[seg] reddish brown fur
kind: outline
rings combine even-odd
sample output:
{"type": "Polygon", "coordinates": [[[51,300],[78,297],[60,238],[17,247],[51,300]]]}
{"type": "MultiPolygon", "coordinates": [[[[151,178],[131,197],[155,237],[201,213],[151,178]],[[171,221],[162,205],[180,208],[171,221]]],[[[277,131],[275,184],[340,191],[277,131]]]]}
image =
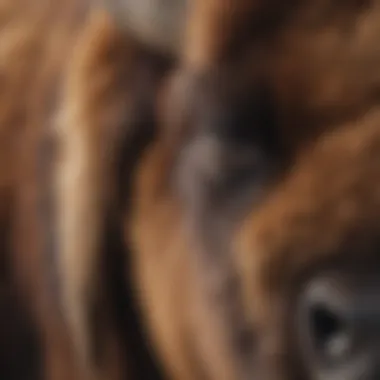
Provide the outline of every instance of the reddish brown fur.
{"type": "MultiPolygon", "coordinates": [[[[267,6],[255,0],[228,1],[196,0],[188,23],[188,37],[172,87],[168,91],[158,92],[164,99],[153,112],[158,134],[144,153],[137,152],[137,169],[127,187],[132,187],[130,207],[124,214],[125,247],[130,249],[134,290],[155,352],[169,379],[239,380],[246,378],[294,380],[304,370],[293,364],[299,362],[288,316],[301,276],[337,257],[357,264],[376,259],[371,249],[378,235],[379,207],[377,166],[380,152],[378,98],[380,52],[376,49],[380,27],[380,2],[295,1],[281,6],[282,2],[270,1],[267,6]],[[274,126],[253,117],[250,124],[234,122],[247,98],[253,108],[257,102],[260,110],[264,96],[252,96],[250,91],[264,86],[272,101],[270,110],[277,116],[274,121],[275,137],[265,141],[266,129],[274,126]],[[248,197],[256,201],[255,208],[246,199],[251,189],[245,181],[235,183],[232,171],[250,163],[243,175],[250,178],[255,186],[248,197]],[[234,121],[225,127],[216,116],[224,112],[234,121]],[[256,176],[256,156],[250,154],[258,151],[260,170],[256,176]],[[252,196],[257,187],[263,192],[252,196]]],[[[38,193],[35,161],[38,151],[37,142],[57,109],[63,116],[63,127],[57,137],[59,162],[75,170],[77,161],[75,154],[87,154],[79,181],[69,182],[67,193],[58,188],[58,216],[68,221],[74,235],[60,235],[60,247],[79,242],[66,252],[83,255],[61,255],[73,260],[57,265],[69,275],[62,281],[70,289],[65,311],[77,313],[83,299],[90,304],[92,296],[104,291],[102,278],[95,267],[103,253],[99,236],[108,210],[120,205],[116,201],[121,184],[114,181],[115,159],[121,151],[131,152],[135,141],[127,139],[122,146],[115,145],[129,116],[123,113],[138,96],[143,81],[135,51],[113,27],[105,15],[95,14],[94,18],[82,19],[86,14],[67,2],[67,19],[54,8],[51,15],[34,25],[43,12],[37,7],[26,13],[29,19],[21,21],[29,43],[22,46],[10,41],[9,47],[26,56],[19,66],[6,62],[4,101],[0,103],[4,139],[0,141],[0,153],[15,166],[2,168],[0,183],[2,200],[13,199],[18,275],[29,289],[38,314],[46,327],[49,379],[74,378],[69,345],[63,349],[58,344],[64,328],[55,324],[55,310],[45,292],[47,275],[41,271],[40,240],[47,225],[36,223],[38,193]],[[50,50],[35,56],[35,45],[51,39],[50,50]],[[129,74],[138,80],[130,93],[129,74]],[[91,230],[81,229],[91,219],[91,230]],[[61,89],[58,98],[52,96],[54,89],[61,89]],[[72,216],[71,203],[80,212],[72,216]],[[64,79],[64,87],[57,86],[57,81],[64,79]],[[86,195],[95,203],[88,205],[86,195]],[[74,294],[77,290],[90,293],[74,294]]],[[[108,372],[119,367],[107,350],[120,343],[114,337],[112,313],[105,315],[103,378],[118,378],[108,372]]],[[[77,342],[92,377],[92,363],[86,356],[94,344],[82,309],[70,327],[82,335],[77,342]]],[[[142,91],[156,104],[157,81],[142,91]]],[[[61,181],[65,172],[58,165],[54,174],[61,181]]],[[[109,306],[103,292],[96,301],[103,306],[109,306]]],[[[120,176],[130,177],[131,165],[120,176]]],[[[12,0],[12,10],[22,3],[12,0]]]]}
{"type": "MultiPolygon", "coordinates": [[[[221,290],[227,282],[223,268],[228,265],[227,273],[236,273],[240,284],[235,294],[236,299],[242,296],[240,314],[246,334],[258,334],[259,360],[252,355],[249,359],[254,367],[248,373],[262,379],[289,379],[297,376],[297,369],[293,367],[288,338],[285,333],[289,330],[288,311],[298,279],[317,266],[323,266],[344,253],[343,260],[364,264],[374,252],[369,248],[377,242],[379,214],[378,179],[379,140],[379,53],[376,48],[380,22],[380,5],[377,1],[365,3],[351,1],[337,5],[329,1],[311,1],[285,6],[285,12],[267,20],[271,27],[252,30],[238,50],[231,55],[231,43],[237,31],[231,26],[255,20],[254,2],[240,1],[226,11],[229,2],[199,1],[203,13],[196,13],[190,26],[189,44],[184,53],[183,70],[178,73],[178,83],[187,83],[179,97],[176,87],[170,104],[178,102],[185,111],[178,125],[178,114],[173,119],[177,128],[188,131],[172,144],[164,133],[141,163],[135,192],[134,247],[138,282],[146,298],[146,314],[161,354],[175,378],[240,379],[239,360],[243,357],[228,343],[226,331],[239,328],[238,324],[225,326],[226,316],[205,305],[205,292],[197,284],[203,280],[199,270],[191,271],[200,250],[217,257],[205,273],[207,284],[221,290]],[[277,137],[283,150],[279,152],[281,164],[269,184],[264,184],[264,199],[259,198],[259,206],[246,215],[246,223],[236,223],[236,238],[230,241],[232,259],[225,264],[222,252],[208,252],[208,240],[216,239],[206,232],[205,242],[188,228],[191,223],[192,207],[207,207],[209,200],[200,198],[193,203],[185,197],[185,203],[165,180],[173,175],[172,166],[182,162],[180,147],[191,145],[208,125],[192,124],[194,105],[199,97],[207,102],[197,90],[210,88],[197,85],[197,74],[205,83],[210,77],[216,80],[266,84],[274,100],[277,137]]],[[[215,156],[196,150],[191,159],[197,159],[211,183],[213,170],[220,175],[215,156]]],[[[217,224],[217,215],[231,219],[221,205],[213,206],[221,209],[221,214],[211,214],[209,221],[204,227],[210,230],[217,224]]],[[[183,166],[189,182],[206,187],[195,174],[183,166]]],[[[265,125],[236,125],[229,128],[262,129],[265,125]]],[[[262,18],[271,11],[260,8],[262,18]]],[[[211,125],[213,133],[218,134],[218,125],[211,125]]],[[[222,239],[221,230],[216,238],[222,239]]]]}
{"type": "Polygon", "coordinates": [[[11,203],[13,208],[11,219],[6,223],[12,223],[14,229],[16,270],[24,289],[32,299],[32,303],[43,316],[42,336],[48,335],[46,353],[52,358],[47,360],[47,372],[51,378],[66,378],[72,371],[64,335],[58,333],[52,314],[48,310],[44,282],[40,272],[37,228],[35,214],[37,200],[35,171],[36,167],[36,139],[41,130],[47,123],[52,111],[52,106],[56,97],[55,86],[64,61],[60,58],[70,52],[81,12],[77,10],[73,13],[73,3],[69,1],[62,4],[58,9],[50,6],[51,2],[12,1],[3,3],[1,9],[2,38],[1,49],[1,74],[2,78],[1,95],[1,162],[2,204],[11,203]]]}
{"type": "MultiPolygon", "coordinates": [[[[91,265],[99,266],[100,232],[97,228],[96,208],[100,207],[101,219],[105,216],[101,205],[108,205],[113,190],[111,183],[103,182],[114,178],[111,171],[119,156],[112,154],[118,140],[130,132],[121,128],[128,127],[129,113],[134,107],[133,100],[142,81],[137,79],[141,72],[145,76],[142,57],[147,55],[116,27],[107,14],[84,1],[3,1],[1,8],[0,72],[2,79],[0,94],[1,134],[0,207],[5,226],[11,224],[11,235],[3,239],[11,240],[9,252],[17,282],[37,318],[45,365],[45,375],[47,379],[121,378],[125,368],[120,340],[110,320],[112,316],[106,300],[102,298],[103,286],[97,287],[100,275],[97,268],[91,273],[91,265]],[[78,283],[77,293],[85,286],[91,293],[80,300],[80,305],[87,313],[92,301],[99,302],[103,327],[100,332],[100,369],[94,367],[89,351],[95,349],[90,325],[75,326],[69,316],[73,311],[69,304],[63,303],[64,319],[74,331],[68,335],[57,309],[61,302],[68,302],[65,297],[61,301],[51,282],[50,253],[49,239],[62,215],[73,209],[75,196],[82,194],[90,200],[92,188],[95,193],[94,203],[90,206],[95,218],[84,222],[89,233],[99,233],[92,242],[88,243],[83,235],[78,238],[79,249],[76,262],[58,261],[58,268],[63,293],[78,283]],[[79,154],[85,154],[86,145],[91,152],[89,164],[97,172],[86,172],[79,179],[79,188],[62,193],[55,186],[55,173],[61,169],[57,164],[75,154],[76,145],[71,144],[79,135],[79,154]],[[58,215],[48,215],[44,205],[51,194],[58,205],[58,215]],[[97,244],[92,256],[86,257],[86,243],[97,244]],[[61,209],[61,205],[65,206],[65,198],[60,202],[61,196],[68,197],[69,207],[61,209]],[[98,178],[105,184],[106,194],[98,184],[98,178]],[[73,353],[81,359],[73,361],[73,353]],[[75,277],[76,270],[83,271],[75,277]],[[55,128],[58,120],[60,129],[55,128]],[[89,368],[81,368],[84,363],[89,368]],[[49,153],[53,149],[54,157],[49,153]],[[93,223],[94,229],[87,223],[93,223]],[[73,344],[79,351],[73,350],[73,344]]],[[[62,241],[62,235],[58,235],[58,240],[54,241],[60,247],[71,240],[62,241]]],[[[64,254],[55,259],[64,260],[64,254]]],[[[75,161],[74,166],[82,163],[75,161]]]]}

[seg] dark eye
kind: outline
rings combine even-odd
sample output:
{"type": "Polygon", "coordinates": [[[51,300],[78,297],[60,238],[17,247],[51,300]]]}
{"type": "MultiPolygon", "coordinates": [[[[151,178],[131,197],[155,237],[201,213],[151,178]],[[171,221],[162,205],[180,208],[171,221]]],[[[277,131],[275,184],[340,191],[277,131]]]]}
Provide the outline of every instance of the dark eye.
{"type": "Polygon", "coordinates": [[[346,320],[341,316],[339,312],[333,310],[326,305],[318,304],[311,307],[309,319],[311,336],[311,340],[319,352],[326,358],[334,359],[339,359],[339,357],[344,357],[346,352],[348,351],[350,338],[349,335],[349,327],[346,320]]]}
{"type": "Polygon", "coordinates": [[[339,366],[349,360],[354,342],[355,338],[355,334],[352,317],[352,308],[350,305],[350,293],[342,280],[337,276],[318,276],[310,281],[302,294],[299,305],[300,315],[299,323],[300,343],[309,359],[313,363],[321,367],[339,366]]]}

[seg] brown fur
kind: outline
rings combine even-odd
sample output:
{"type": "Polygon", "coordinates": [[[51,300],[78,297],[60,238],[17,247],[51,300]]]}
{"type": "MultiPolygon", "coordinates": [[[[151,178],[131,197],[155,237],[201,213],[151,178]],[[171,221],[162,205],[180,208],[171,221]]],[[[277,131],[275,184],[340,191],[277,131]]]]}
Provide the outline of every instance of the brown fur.
{"type": "MultiPolygon", "coordinates": [[[[1,169],[0,174],[1,218],[10,228],[3,241],[10,241],[7,254],[11,257],[13,276],[37,318],[47,379],[79,379],[122,378],[136,365],[125,363],[125,352],[110,301],[102,279],[103,274],[101,248],[107,239],[102,222],[116,200],[117,171],[115,167],[122,158],[118,153],[120,141],[135,140],[134,122],[139,126],[141,109],[148,103],[156,81],[155,72],[161,72],[165,66],[132,40],[102,9],[84,1],[58,2],[3,1],[1,9],[0,73],[2,78],[1,93],[1,169]]],[[[136,133],[149,136],[149,130],[136,133]]],[[[107,257],[113,255],[106,246],[107,257]]]]}
{"type": "Polygon", "coordinates": [[[69,2],[56,9],[50,6],[50,2],[39,2],[18,1],[14,2],[3,2],[1,10],[1,32],[3,37],[1,45],[1,74],[2,78],[1,95],[1,124],[2,136],[1,140],[2,164],[1,177],[2,185],[2,204],[11,204],[12,213],[8,217],[7,223],[13,224],[10,250],[16,265],[17,277],[21,279],[22,288],[31,298],[31,302],[43,317],[41,337],[48,335],[46,351],[48,357],[46,370],[51,378],[64,378],[72,371],[64,335],[51,333],[59,330],[54,327],[52,316],[46,309],[46,289],[41,272],[39,250],[38,225],[36,224],[37,188],[35,171],[37,166],[37,137],[41,130],[49,121],[56,95],[54,88],[63,65],[61,58],[70,51],[74,35],[77,28],[80,14],[77,10],[73,19],[72,8],[73,4],[69,2]]]}
{"type": "Polygon", "coordinates": [[[266,17],[271,11],[247,1],[217,3],[210,0],[198,2],[203,13],[196,13],[189,27],[189,44],[184,51],[183,64],[175,78],[169,110],[164,120],[171,124],[141,162],[135,190],[135,208],[132,234],[137,283],[142,294],[148,322],[160,354],[175,379],[236,379],[249,378],[272,379],[310,379],[300,364],[291,320],[293,303],[303,277],[332,262],[338,268],[351,261],[359,266],[375,261],[374,270],[379,271],[376,254],[379,214],[378,194],[379,122],[378,104],[379,56],[376,48],[380,18],[379,2],[350,2],[311,1],[287,4],[276,17],[266,17]],[[271,111],[263,119],[243,107],[246,102],[257,113],[266,106],[271,111]],[[245,111],[250,118],[238,119],[245,111]],[[231,44],[235,37],[241,44],[231,44]],[[175,130],[177,138],[169,136],[175,130]]]}
{"type": "MultiPolygon", "coordinates": [[[[342,261],[379,268],[373,246],[377,246],[379,126],[378,97],[380,56],[377,47],[380,21],[380,2],[314,0],[289,2],[242,0],[197,0],[192,3],[185,42],[175,74],[168,61],[159,66],[156,56],[133,44],[104,14],[78,11],[78,2],[66,3],[67,19],[55,8],[44,18],[46,3],[26,13],[25,34],[4,37],[6,58],[15,62],[11,49],[22,55],[20,66],[5,62],[7,80],[0,111],[4,133],[0,151],[13,167],[1,170],[1,198],[14,204],[14,245],[19,277],[25,282],[46,332],[48,369],[48,379],[73,378],[75,372],[92,379],[118,379],[119,357],[128,347],[133,356],[135,347],[117,338],[119,309],[115,310],[101,259],[112,254],[105,242],[110,224],[115,238],[122,224],[125,253],[130,261],[123,278],[130,282],[146,332],[166,376],[176,380],[311,379],[301,363],[292,322],[292,307],[305,275],[333,262],[338,268],[342,261]],[[83,373],[76,368],[70,344],[56,315],[57,307],[46,292],[49,271],[43,271],[43,248],[51,227],[55,230],[60,284],[59,296],[83,373]],[[44,131],[50,131],[56,144],[54,167],[42,169],[56,208],[41,220],[37,216],[40,185],[35,167],[44,131]],[[92,310],[102,308],[100,321],[91,319],[92,310]],[[52,48],[36,55],[36,43],[52,48]],[[92,350],[100,347],[100,364],[92,350]],[[11,37],[29,42],[18,45],[11,37]]],[[[14,9],[23,2],[12,0],[14,9]]]]}

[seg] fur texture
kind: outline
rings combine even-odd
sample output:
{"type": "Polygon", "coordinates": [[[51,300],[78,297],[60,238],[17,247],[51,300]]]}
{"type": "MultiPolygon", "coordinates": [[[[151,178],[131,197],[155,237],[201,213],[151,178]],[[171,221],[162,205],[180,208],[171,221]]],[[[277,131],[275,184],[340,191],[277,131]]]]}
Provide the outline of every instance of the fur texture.
{"type": "Polygon", "coordinates": [[[173,379],[311,379],[312,375],[303,361],[302,350],[295,338],[294,304],[304,283],[322,268],[329,266],[342,271],[343,266],[370,267],[378,274],[377,244],[379,211],[378,197],[379,119],[378,106],[379,55],[376,47],[380,17],[379,2],[353,2],[312,1],[287,3],[242,1],[234,2],[195,1],[199,11],[190,19],[188,44],[168,98],[168,106],[163,123],[165,129],[141,162],[136,180],[133,227],[132,233],[136,275],[151,333],[173,379]]]}
{"type": "MultiPolygon", "coordinates": [[[[12,259],[11,271],[38,320],[47,379],[119,379],[131,374],[138,365],[126,363],[125,331],[133,330],[133,326],[118,328],[120,316],[114,309],[108,287],[110,272],[106,270],[119,250],[114,241],[110,243],[106,220],[115,214],[114,225],[122,206],[119,187],[123,182],[117,168],[127,164],[130,159],[121,149],[125,143],[132,153],[151,133],[149,114],[158,79],[169,65],[167,60],[152,55],[123,30],[100,6],[84,1],[55,2],[3,1],[1,12],[1,74],[3,81],[1,88],[1,155],[1,219],[10,230],[2,240],[10,242],[6,254],[12,259]]],[[[132,350],[139,356],[139,342],[132,350]]]]}
{"type": "Polygon", "coordinates": [[[195,0],[189,10],[184,40],[175,63],[133,41],[103,12],[93,12],[90,5],[78,1],[55,3],[49,8],[42,0],[32,7],[27,1],[13,0],[3,12],[7,21],[14,11],[22,28],[3,29],[1,56],[5,81],[0,117],[4,117],[0,152],[13,168],[0,171],[0,198],[13,204],[13,244],[11,249],[20,284],[25,284],[47,338],[48,379],[72,378],[77,374],[80,379],[156,378],[156,374],[143,375],[134,364],[143,338],[131,339],[130,306],[135,306],[151,351],[142,359],[157,358],[163,377],[175,380],[233,380],[252,379],[275,380],[313,379],[297,342],[292,311],[303,282],[322,267],[371,267],[376,273],[380,272],[376,249],[379,230],[378,161],[380,155],[379,112],[378,108],[380,3],[376,1],[311,1],[195,0]],[[124,286],[130,290],[127,313],[117,302],[115,295],[124,286]],[[41,156],[43,138],[52,139],[54,155],[41,156]],[[62,312],[66,326],[57,318],[57,309],[62,312]],[[56,260],[46,270],[46,257],[56,260]],[[120,336],[121,326],[128,326],[126,334],[120,336]],[[114,272],[104,263],[113,260],[114,272]]]}

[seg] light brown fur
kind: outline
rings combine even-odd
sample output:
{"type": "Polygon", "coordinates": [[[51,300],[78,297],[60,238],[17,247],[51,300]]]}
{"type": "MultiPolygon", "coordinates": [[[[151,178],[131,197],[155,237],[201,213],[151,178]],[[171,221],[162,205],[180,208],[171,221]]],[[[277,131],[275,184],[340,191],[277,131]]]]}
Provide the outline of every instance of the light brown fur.
{"type": "Polygon", "coordinates": [[[53,315],[49,310],[46,284],[41,271],[43,262],[40,253],[39,227],[35,220],[38,197],[36,173],[37,169],[38,133],[49,124],[56,95],[55,84],[59,79],[59,75],[63,65],[62,57],[70,52],[71,48],[82,12],[78,8],[73,15],[73,2],[67,2],[56,9],[48,2],[11,1],[2,3],[1,12],[1,74],[2,78],[1,95],[1,137],[2,167],[1,173],[2,191],[2,204],[11,204],[12,213],[6,224],[12,224],[12,235],[11,254],[16,265],[16,275],[20,280],[24,290],[30,298],[29,302],[41,318],[41,338],[47,342],[45,349],[47,358],[46,375],[51,378],[66,378],[74,366],[71,360],[65,335],[61,333],[53,315]]]}

